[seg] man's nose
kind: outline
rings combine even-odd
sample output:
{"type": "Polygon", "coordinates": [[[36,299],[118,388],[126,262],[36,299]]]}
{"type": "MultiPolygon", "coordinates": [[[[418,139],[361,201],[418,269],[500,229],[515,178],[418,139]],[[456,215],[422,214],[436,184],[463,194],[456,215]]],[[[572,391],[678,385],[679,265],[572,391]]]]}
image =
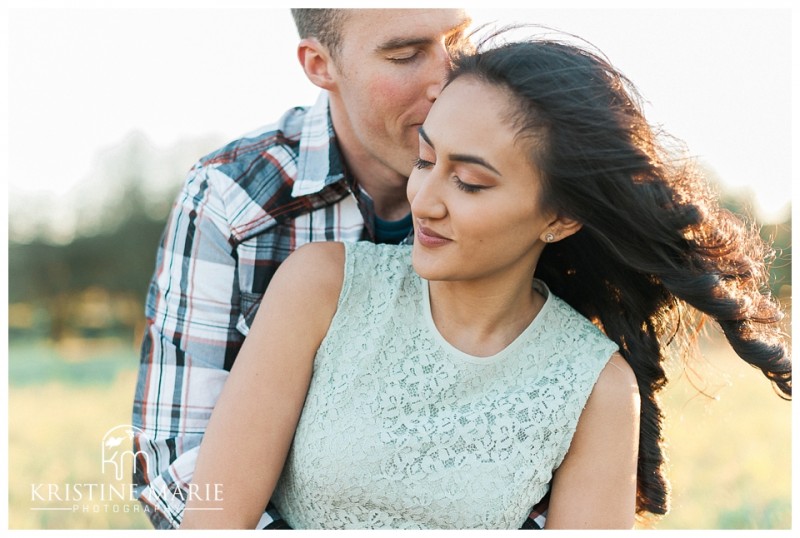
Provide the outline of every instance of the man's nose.
{"type": "Polygon", "coordinates": [[[436,45],[433,51],[432,58],[428,70],[428,83],[426,89],[426,98],[432,102],[436,100],[440,94],[443,88],[448,75],[452,67],[452,60],[450,52],[444,42],[436,45]]]}

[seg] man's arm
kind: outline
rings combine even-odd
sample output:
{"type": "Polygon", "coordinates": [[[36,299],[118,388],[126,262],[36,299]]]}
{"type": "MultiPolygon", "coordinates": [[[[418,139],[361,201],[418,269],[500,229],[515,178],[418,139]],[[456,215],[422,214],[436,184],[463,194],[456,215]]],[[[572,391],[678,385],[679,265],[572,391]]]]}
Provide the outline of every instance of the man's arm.
{"type": "Polygon", "coordinates": [[[137,454],[133,480],[137,494],[146,507],[155,528],[177,527],[182,516],[187,486],[193,472],[199,444],[214,406],[243,337],[236,329],[240,308],[237,272],[237,256],[229,240],[230,234],[223,202],[211,170],[198,165],[190,173],[173,209],[159,249],[155,273],[151,282],[146,308],[147,324],[141,351],[141,358],[133,410],[134,450],[137,454]]]}

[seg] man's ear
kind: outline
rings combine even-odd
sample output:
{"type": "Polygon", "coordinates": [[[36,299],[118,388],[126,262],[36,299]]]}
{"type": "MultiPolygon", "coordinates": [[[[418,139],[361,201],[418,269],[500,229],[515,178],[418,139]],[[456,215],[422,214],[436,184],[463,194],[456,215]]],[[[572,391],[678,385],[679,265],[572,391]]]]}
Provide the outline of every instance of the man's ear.
{"type": "Polygon", "coordinates": [[[582,223],[576,220],[567,217],[557,216],[551,222],[545,231],[541,235],[540,239],[546,243],[556,242],[566,238],[574,234],[582,228],[582,223]]]}
{"type": "Polygon", "coordinates": [[[329,51],[316,38],[304,38],[298,43],[297,53],[298,59],[308,79],[315,85],[323,89],[331,90],[335,84],[332,72],[335,68],[331,59],[329,51]]]}

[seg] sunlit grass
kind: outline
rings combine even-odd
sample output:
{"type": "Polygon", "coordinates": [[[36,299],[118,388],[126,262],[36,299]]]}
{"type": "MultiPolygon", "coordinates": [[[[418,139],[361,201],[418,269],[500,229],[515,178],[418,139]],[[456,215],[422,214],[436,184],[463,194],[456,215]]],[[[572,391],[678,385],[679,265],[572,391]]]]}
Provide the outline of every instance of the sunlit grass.
{"type": "MultiPolygon", "coordinates": [[[[129,366],[136,363],[135,355],[129,351],[127,364],[108,382],[87,384],[81,376],[71,381],[48,380],[41,384],[12,385],[9,390],[9,529],[125,529],[150,528],[149,522],[137,503],[116,502],[87,502],[88,493],[84,493],[84,498],[73,502],[59,501],[48,494],[49,484],[57,484],[56,495],[66,500],[66,484],[100,484],[122,488],[112,477],[102,474],[101,442],[105,432],[120,424],[129,424],[136,372],[129,366]],[[57,508],[78,506],[74,511],[51,510],[57,508]],[[33,494],[32,487],[43,484],[38,490],[39,496],[33,494]]],[[[12,348],[11,361],[16,359],[12,348]]]]}
{"type": "MultiPolygon", "coordinates": [[[[673,491],[672,512],[654,526],[658,529],[695,529],[730,528],[791,529],[791,405],[777,397],[761,374],[740,362],[721,342],[706,353],[708,364],[699,369],[707,391],[719,397],[716,401],[701,395],[684,377],[674,381],[664,392],[666,427],[673,491]]],[[[43,347],[10,349],[9,428],[9,526],[13,529],[103,529],[150,528],[146,516],[140,512],[105,513],[102,505],[98,513],[34,511],[45,503],[31,501],[31,483],[108,483],[113,481],[101,473],[100,444],[104,433],[116,425],[129,423],[135,380],[136,351],[130,348],[94,354],[78,363],[72,358],[72,366],[56,365],[53,361],[63,360],[56,351],[43,347]],[[38,384],[30,366],[20,365],[20,360],[35,362],[42,375],[38,384]],[[88,375],[91,361],[95,374],[88,375]]]]}
{"type": "Polygon", "coordinates": [[[780,399],[763,375],[737,358],[722,341],[712,346],[706,346],[707,365],[700,366],[698,376],[682,376],[665,389],[663,400],[667,417],[665,431],[670,461],[669,475],[673,487],[672,510],[656,527],[662,529],[791,529],[791,402],[780,399]],[[698,389],[711,394],[714,398],[702,395],[698,389]],[[695,381],[690,384],[688,377],[694,377],[695,381]]]}

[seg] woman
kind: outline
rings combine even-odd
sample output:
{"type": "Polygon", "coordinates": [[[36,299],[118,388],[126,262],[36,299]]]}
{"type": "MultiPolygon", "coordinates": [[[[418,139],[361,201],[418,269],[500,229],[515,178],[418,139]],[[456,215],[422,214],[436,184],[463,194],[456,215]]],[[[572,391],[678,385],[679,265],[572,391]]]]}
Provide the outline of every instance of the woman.
{"type": "Polygon", "coordinates": [[[643,117],[633,86],[602,58],[587,51],[549,40],[505,45],[461,60],[420,131],[420,155],[407,187],[416,229],[413,247],[316,244],[297,250],[278,271],[214,412],[200,451],[194,483],[224,485],[222,506],[190,499],[183,527],[254,526],[270,497],[294,527],[518,528],[552,483],[547,528],[631,528],[636,514],[664,514],[668,506],[657,393],[666,382],[663,364],[669,343],[692,331],[687,305],[716,320],[740,358],[761,369],[783,395],[791,397],[791,364],[786,344],[776,324],[782,313],[766,290],[765,246],[753,231],[719,207],[689,164],[671,158],[643,117]]]}

